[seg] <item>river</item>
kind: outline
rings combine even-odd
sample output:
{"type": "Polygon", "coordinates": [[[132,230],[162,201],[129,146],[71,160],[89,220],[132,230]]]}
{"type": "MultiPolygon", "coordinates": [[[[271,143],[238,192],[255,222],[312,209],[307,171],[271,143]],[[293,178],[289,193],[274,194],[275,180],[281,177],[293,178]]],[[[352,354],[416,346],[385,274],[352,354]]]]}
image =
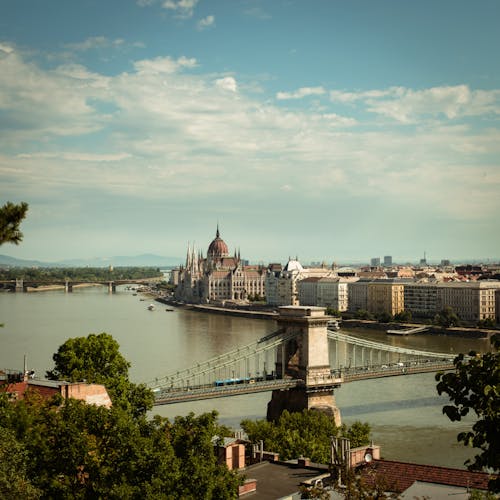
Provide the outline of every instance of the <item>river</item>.
{"type": "MultiPolygon", "coordinates": [[[[147,382],[177,369],[185,368],[257,339],[277,329],[274,321],[239,318],[178,309],[170,313],[159,303],[153,312],[146,310],[150,300],[119,286],[116,294],[108,294],[104,287],[75,288],[73,292],[53,291],[34,293],[0,293],[0,322],[5,325],[0,330],[0,369],[22,369],[24,354],[30,369],[40,376],[53,367],[52,355],[67,338],[107,332],[119,342],[121,353],[131,362],[130,377],[134,382],[147,382]]],[[[456,442],[457,433],[470,427],[473,421],[471,416],[459,423],[451,423],[441,412],[447,398],[437,396],[433,374],[422,374],[347,383],[335,392],[344,423],[349,424],[356,420],[371,423],[374,443],[381,445],[383,458],[447,466],[462,467],[465,460],[473,455],[473,451],[456,442]]],[[[157,407],[152,412],[171,418],[191,411],[198,413],[215,409],[219,412],[221,422],[237,429],[242,418],[265,418],[270,393],[255,394],[157,407]]],[[[408,337],[388,337],[382,332],[352,330],[347,332],[374,340],[424,350],[442,352],[467,352],[472,349],[483,351],[488,349],[490,343],[484,339],[467,339],[436,335],[416,335],[408,337]]]]}

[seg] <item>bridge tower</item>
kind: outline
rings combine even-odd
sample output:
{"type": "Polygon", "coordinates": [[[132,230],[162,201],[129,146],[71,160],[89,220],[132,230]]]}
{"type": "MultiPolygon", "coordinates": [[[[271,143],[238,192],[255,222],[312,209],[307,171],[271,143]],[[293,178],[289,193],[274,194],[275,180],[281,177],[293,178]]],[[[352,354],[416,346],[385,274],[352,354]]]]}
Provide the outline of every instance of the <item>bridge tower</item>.
{"type": "Polygon", "coordinates": [[[334,394],[334,389],[341,385],[341,378],[332,374],[330,365],[327,332],[327,323],[331,317],[325,315],[325,309],[321,307],[288,306],[279,308],[278,326],[283,330],[285,336],[294,335],[291,339],[284,344],[277,356],[276,370],[279,376],[291,377],[303,381],[299,386],[290,389],[273,391],[271,400],[268,404],[267,415],[268,420],[276,420],[284,410],[295,412],[305,409],[316,409],[330,415],[339,427],[341,423],[340,411],[336,405],[334,394]]]}

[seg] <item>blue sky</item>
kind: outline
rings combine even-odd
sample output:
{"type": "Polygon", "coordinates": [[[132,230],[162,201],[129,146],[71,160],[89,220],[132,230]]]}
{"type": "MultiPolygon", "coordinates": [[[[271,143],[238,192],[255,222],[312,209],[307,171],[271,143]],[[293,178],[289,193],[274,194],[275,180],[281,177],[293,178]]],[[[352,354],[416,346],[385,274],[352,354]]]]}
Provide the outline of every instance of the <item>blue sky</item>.
{"type": "Polygon", "coordinates": [[[65,0],[5,0],[0,3],[0,201],[27,201],[31,208],[23,225],[24,241],[20,246],[3,245],[1,252],[15,257],[47,260],[147,253],[183,257],[189,241],[205,252],[219,222],[224,241],[252,261],[286,261],[291,254],[303,261],[366,261],[373,256],[393,255],[396,261],[418,260],[426,250],[429,259],[500,258],[500,66],[500,2],[368,0],[273,0],[118,0],[69,2],[65,0]]]}

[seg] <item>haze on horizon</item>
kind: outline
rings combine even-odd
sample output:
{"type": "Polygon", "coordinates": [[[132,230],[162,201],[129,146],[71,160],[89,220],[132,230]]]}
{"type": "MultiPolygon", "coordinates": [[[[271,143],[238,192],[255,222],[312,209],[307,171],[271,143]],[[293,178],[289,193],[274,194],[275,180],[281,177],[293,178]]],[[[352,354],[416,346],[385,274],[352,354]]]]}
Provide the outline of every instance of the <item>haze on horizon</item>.
{"type": "Polygon", "coordinates": [[[28,201],[30,209],[22,227],[24,239],[20,246],[4,245],[0,253],[21,259],[56,260],[150,253],[183,257],[189,242],[205,253],[219,223],[224,241],[251,262],[285,261],[296,254],[301,261],[367,262],[370,257],[392,255],[395,261],[418,261],[426,250],[429,260],[500,258],[500,167],[500,69],[498,60],[500,4],[494,0],[419,2],[357,0],[353,2],[233,0],[89,0],[85,2],[19,0],[3,3],[0,21],[0,203],[28,201]]]}

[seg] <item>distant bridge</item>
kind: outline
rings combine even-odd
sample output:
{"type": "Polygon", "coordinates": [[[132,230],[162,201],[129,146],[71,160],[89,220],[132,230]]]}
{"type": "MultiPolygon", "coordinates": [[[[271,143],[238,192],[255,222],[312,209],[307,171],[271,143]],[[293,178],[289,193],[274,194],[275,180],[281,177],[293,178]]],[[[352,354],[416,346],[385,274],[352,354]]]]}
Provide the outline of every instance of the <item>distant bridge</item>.
{"type": "Polygon", "coordinates": [[[75,280],[67,279],[63,280],[59,279],[35,280],[26,280],[22,279],[8,280],[0,280],[0,284],[3,288],[7,288],[17,292],[27,292],[29,288],[36,288],[42,286],[57,286],[64,287],[65,291],[69,293],[73,292],[73,287],[80,285],[98,285],[107,286],[110,293],[114,293],[116,290],[116,286],[123,285],[141,284],[150,283],[156,281],[161,278],[155,277],[150,278],[128,279],[112,279],[90,280],[75,280]]]}
{"type": "MultiPolygon", "coordinates": [[[[301,388],[309,394],[331,391],[342,384],[360,380],[449,370],[453,368],[454,354],[415,350],[372,341],[345,334],[339,331],[326,330],[326,320],[324,325],[328,365],[321,364],[321,370],[311,364],[317,348],[312,333],[308,331],[307,348],[301,338],[304,333],[292,328],[282,328],[258,340],[196,365],[158,378],[148,383],[155,393],[155,404],[159,405],[269,391],[280,391],[301,388]],[[306,362],[300,361],[301,356],[306,362]]],[[[324,327],[316,326],[318,332],[324,327]]]]}

